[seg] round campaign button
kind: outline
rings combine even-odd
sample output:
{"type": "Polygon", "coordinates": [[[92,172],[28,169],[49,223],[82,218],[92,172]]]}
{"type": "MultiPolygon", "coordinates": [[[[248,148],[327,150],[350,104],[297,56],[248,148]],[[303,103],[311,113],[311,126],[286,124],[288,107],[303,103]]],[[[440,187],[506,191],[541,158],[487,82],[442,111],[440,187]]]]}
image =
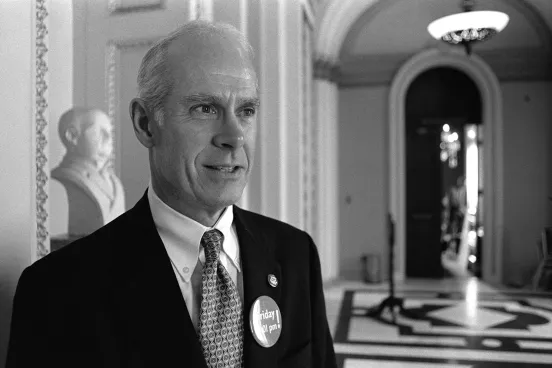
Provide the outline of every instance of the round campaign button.
{"type": "Polygon", "coordinates": [[[278,340],[280,336],[282,327],[282,323],[280,311],[275,301],[270,296],[261,296],[255,300],[250,310],[250,327],[253,335],[258,344],[266,348],[273,346],[278,340]]]}

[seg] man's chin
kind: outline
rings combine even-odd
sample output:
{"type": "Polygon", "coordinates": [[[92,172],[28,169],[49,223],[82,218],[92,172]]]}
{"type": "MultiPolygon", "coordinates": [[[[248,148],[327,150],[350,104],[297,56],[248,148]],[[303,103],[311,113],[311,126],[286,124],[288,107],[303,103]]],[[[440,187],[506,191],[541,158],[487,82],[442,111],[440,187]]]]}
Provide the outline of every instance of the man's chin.
{"type": "Polygon", "coordinates": [[[227,190],[217,193],[213,193],[208,202],[214,207],[217,207],[221,209],[231,205],[235,204],[241,199],[244,188],[236,188],[232,191],[227,190]]]}

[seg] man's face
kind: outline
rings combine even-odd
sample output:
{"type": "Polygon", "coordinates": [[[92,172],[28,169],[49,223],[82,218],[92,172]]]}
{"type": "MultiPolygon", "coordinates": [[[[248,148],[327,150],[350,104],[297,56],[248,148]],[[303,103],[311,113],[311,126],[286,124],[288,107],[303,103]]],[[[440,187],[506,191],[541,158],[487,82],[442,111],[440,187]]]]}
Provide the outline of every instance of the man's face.
{"type": "Polygon", "coordinates": [[[173,90],[165,100],[165,118],[161,125],[155,124],[154,144],[151,151],[152,179],[161,195],[178,206],[185,206],[189,210],[217,211],[238,201],[247,182],[253,163],[257,118],[258,99],[256,77],[249,60],[242,55],[235,40],[212,36],[206,39],[195,40],[190,36],[184,36],[169,47],[170,76],[174,82],[173,90]]]}
{"type": "Polygon", "coordinates": [[[110,121],[107,115],[101,113],[92,112],[85,118],[90,119],[87,127],[80,134],[76,148],[79,154],[94,161],[99,168],[103,167],[112,154],[113,146],[110,121]]]}

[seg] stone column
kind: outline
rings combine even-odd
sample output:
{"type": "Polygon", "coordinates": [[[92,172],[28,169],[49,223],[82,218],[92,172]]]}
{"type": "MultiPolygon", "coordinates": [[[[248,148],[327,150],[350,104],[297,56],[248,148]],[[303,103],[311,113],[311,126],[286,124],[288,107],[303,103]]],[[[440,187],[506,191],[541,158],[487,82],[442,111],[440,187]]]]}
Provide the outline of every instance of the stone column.
{"type": "Polygon", "coordinates": [[[338,175],[337,161],[338,157],[338,86],[336,82],[338,74],[338,66],[336,61],[318,55],[314,62],[315,96],[314,127],[317,133],[316,138],[316,177],[315,184],[317,193],[315,197],[317,209],[316,213],[318,226],[314,236],[319,248],[322,265],[323,278],[325,281],[335,279],[339,273],[339,261],[338,242],[339,238],[338,175]]]}

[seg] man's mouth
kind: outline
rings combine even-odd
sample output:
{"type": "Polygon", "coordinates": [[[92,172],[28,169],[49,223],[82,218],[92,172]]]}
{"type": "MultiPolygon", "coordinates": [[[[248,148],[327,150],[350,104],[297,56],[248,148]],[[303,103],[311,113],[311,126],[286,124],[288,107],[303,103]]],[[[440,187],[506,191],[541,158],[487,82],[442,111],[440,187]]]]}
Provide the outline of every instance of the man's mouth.
{"type": "Polygon", "coordinates": [[[222,166],[210,165],[206,165],[207,168],[213,170],[219,171],[225,173],[233,173],[237,171],[242,167],[240,166],[230,166],[226,165],[222,166]]]}

